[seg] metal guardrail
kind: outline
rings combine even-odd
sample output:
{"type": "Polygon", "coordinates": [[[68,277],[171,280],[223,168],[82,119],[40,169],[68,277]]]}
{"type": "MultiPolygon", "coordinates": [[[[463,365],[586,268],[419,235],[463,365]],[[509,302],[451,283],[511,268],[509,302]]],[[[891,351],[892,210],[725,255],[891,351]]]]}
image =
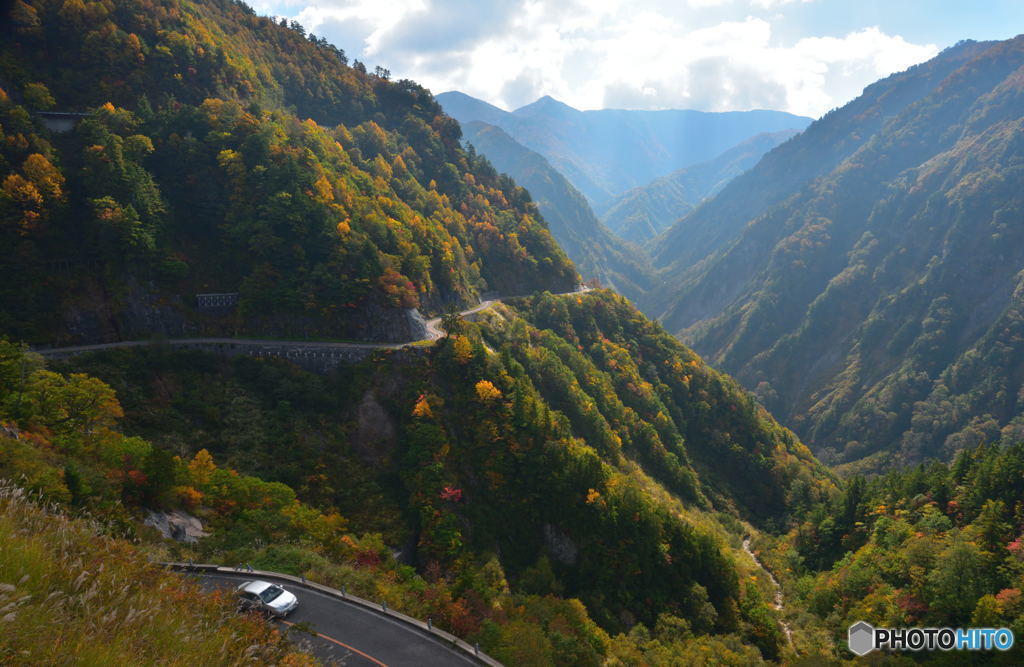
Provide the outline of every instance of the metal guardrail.
{"type": "Polygon", "coordinates": [[[361,607],[368,611],[383,615],[404,623],[422,633],[450,644],[451,648],[459,650],[481,664],[493,667],[504,667],[501,663],[481,651],[478,645],[473,645],[433,625],[429,619],[425,622],[389,608],[385,602],[378,604],[342,590],[336,589],[308,580],[304,577],[253,569],[249,567],[226,567],[213,564],[203,564],[163,562],[162,566],[182,572],[202,572],[226,574],[242,574],[251,575],[256,578],[282,581],[318,592],[347,603],[361,607]]]}

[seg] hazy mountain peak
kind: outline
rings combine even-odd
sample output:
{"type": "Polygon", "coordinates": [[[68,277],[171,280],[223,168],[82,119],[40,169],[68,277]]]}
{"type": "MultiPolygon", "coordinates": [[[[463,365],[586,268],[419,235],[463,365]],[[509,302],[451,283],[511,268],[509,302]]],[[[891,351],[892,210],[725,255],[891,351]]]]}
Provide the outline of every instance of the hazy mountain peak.
{"type": "Polygon", "coordinates": [[[593,207],[600,208],[611,199],[632,188],[644,185],[675,170],[709,160],[758,133],[805,128],[812,120],[782,112],[732,112],[724,113],[671,110],[658,111],[598,110],[583,112],[547,95],[510,113],[462,94],[445,93],[436,97],[447,112],[462,123],[478,120],[500,127],[516,141],[542,155],[582,193],[593,207]]]}
{"type": "Polygon", "coordinates": [[[517,116],[530,116],[536,114],[577,114],[582,112],[554,98],[549,95],[545,95],[533,102],[518,108],[511,113],[517,116]]]}
{"type": "Polygon", "coordinates": [[[435,96],[436,101],[442,105],[448,114],[461,121],[468,119],[479,120],[492,124],[500,124],[511,115],[508,111],[459,91],[448,91],[435,96]]]}
{"type": "Polygon", "coordinates": [[[457,90],[442,92],[435,96],[438,99],[444,98],[446,100],[456,100],[482,107],[490,107],[497,111],[504,111],[501,108],[457,90]]]}

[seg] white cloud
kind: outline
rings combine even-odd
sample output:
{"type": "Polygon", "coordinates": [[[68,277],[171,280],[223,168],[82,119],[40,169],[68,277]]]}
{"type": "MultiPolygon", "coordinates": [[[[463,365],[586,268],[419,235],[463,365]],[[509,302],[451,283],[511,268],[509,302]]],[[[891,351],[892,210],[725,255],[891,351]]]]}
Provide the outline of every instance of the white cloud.
{"type": "Polygon", "coordinates": [[[737,4],[737,0],[687,0],[687,5],[692,8],[697,9],[703,9],[738,4],[760,9],[772,9],[782,6],[797,3],[808,3],[817,1],[815,0],[749,0],[745,3],[741,2],[737,4]]]}
{"type": "Polygon", "coordinates": [[[576,0],[507,0],[484,3],[473,0],[320,0],[318,4],[296,7],[295,17],[310,31],[324,36],[368,64],[388,67],[396,77],[411,78],[437,92],[455,89],[511,109],[548,94],[580,109],[614,106],[634,108],[695,108],[707,110],[774,108],[815,117],[846,102],[872,81],[929,58],[938,52],[937,46],[914,44],[874,27],[864,27],[842,36],[810,36],[783,44],[773,27],[785,19],[786,5],[814,0],[688,0],[688,7],[675,0],[576,0]]]}
{"type": "Polygon", "coordinates": [[[892,73],[933,57],[939,51],[935,45],[917,45],[906,42],[902,37],[886,35],[877,27],[870,27],[847,35],[843,38],[805,38],[798,41],[786,55],[787,59],[803,70],[804,74],[800,81],[800,87],[791,90],[790,103],[810,109],[826,104],[837,106],[859,94],[865,86],[892,73]]]}
{"type": "Polygon", "coordinates": [[[687,5],[694,9],[701,9],[724,6],[733,4],[734,0],[687,0],[687,5]]]}
{"type": "Polygon", "coordinates": [[[258,12],[276,15],[285,15],[300,22],[308,32],[327,37],[330,41],[353,57],[363,57],[377,47],[381,36],[407,17],[427,10],[427,0],[314,0],[312,5],[309,0],[258,0],[253,6],[258,12]]]}
{"type": "Polygon", "coordinates": [[[816,1],[814,0],[751,0],[751,4],[755,7],[766,9],[770,9],[798,2],[807,3],[816,1]]]}

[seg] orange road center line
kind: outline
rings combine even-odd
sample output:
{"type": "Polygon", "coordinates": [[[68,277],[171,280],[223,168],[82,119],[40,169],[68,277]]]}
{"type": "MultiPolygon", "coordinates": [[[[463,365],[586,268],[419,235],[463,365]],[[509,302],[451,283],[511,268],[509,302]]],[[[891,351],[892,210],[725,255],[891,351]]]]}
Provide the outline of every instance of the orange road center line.
{"type": "MultiPolygon", "coordinates": [[[[321,638],[334,643],[348,649],[382,667],[387,667],[387,665],[379,660],[343,642],[315,631],[312,632],[321,638]]],[[[294,626],[294,623],[281,619],[281,622],[289,626],[294,626]]]]}

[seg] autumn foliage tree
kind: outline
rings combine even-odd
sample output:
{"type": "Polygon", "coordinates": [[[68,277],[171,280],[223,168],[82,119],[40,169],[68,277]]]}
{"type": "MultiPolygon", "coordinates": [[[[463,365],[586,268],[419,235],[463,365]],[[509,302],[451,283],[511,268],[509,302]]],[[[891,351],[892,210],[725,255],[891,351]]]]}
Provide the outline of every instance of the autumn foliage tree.
{"type": "MultiPolygon", "coordinates": [[[[3,75],[43,105],[48,91],[58,91],[63,108],[90,112],[55,149],[25,108],[4,95],[1,109],[0,224],[13,238],[33,241],[9,262],[18,284],[0,292],[0,313],[20,311],[27,301],[38,316],[60,317],[44,298],[27,298],[29,288],[59,304],[58,294],[78,294],[102,277],[106,293],[120,293],[142,280],[169,301],[209,290],[239,292],[241,321],[251,330],[275,330],[288,325],[304,333],[356,338],[380,335],[381,309],[422,307],[439,313],[447,303],[465,305],[486,289],[567,289],[577,281],[575,272],[523,191],[460,146],[458,124],[443,114],[429,92],[410,81],[395,81],[348,66],[333,46],[256,16],[239,2],[214,2],[200,12],[182,11],[174,0],[159,0],[141,15],[132,3],[71,2],[58,6],[43,2],[17,3],[22,24],[4,24],[3,61],[23,63],[3,75]],[[46,270],[36,259],[44,248],[66,272],[49,281],[29,279],[30,269],[46,270]],[[97,273],[97,261],[111,269],[97,273]]],[[[11,314],[12,333],[38,335],[11,314]]]]}

